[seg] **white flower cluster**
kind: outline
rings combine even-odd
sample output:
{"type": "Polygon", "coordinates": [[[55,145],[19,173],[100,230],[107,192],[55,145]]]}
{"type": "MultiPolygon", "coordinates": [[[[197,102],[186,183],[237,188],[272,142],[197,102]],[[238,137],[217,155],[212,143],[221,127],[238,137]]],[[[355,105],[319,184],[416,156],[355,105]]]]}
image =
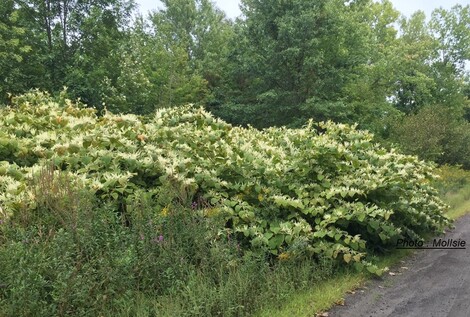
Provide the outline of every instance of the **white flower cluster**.
{"type": "MultiPolygon", "coordinates": [[[[101,199],[127,201],[138,191],[156,191],[160,186],[169,184],[188,192],[188,200],[197,191],[199,196],[211,210],[216,209],[233,223],[233,230],[242,233],[255,246],[268,248],[272,252],[281,254],[307,246],[311,252],[343,252],[347,261],[359,261],[366,241],[351,235],[344,229],[347,223],[355,223],[357,228],[364,228],[363,235],[378,237],[384,243],[401,234],[402,228],[419,233],[426,228],[438,229],[448,223],[441,213],[445,207],[426,181],[433,177],[432,166],[413,157],[386,150],[373,143],[372,135],[349,126],[330,122],[316,124],[310,121],[303,129],[272,128],[261,131],[251,128],[234,127],[191,105],[178,108],[159,109],[153,118],[143,120],[135,115],[116,115],[108,112],[99,118],[94,110],[77,107],[67,101],[64,108],[47,99],[40,107],[32,106],[27,100],[17,107],[0,110],[0,205],[4,216],[22,208],[35,207],[29,202],[34,201],[31,178],[51,163],[58,169],[65,170],[101,199]]],[[[46,97],[34,94],[26,97],[42,99],[46,97]]]]}

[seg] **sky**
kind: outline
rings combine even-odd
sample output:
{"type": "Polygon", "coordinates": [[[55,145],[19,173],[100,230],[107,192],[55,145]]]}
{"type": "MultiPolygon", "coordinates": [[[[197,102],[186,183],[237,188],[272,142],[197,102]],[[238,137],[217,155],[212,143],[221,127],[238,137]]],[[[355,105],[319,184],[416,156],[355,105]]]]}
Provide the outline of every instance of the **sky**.
{"type": "MultiPolygon", "coordinates": [[[[427,17],[430,17],[432,11],[436,8],[443,7],[444,9],[448,9],[457,4],[466,5],[470,5],[470,0],[391,0],[395,8],[403,14],[409,16],[418,10],[424,11],[427,17]]],[[[219,8],[226,12],[228,18],[234,19],[241,14],[239,7],[240,0],[213,0],[219,8]]],[[[139,4],[141,12],[145,15],[150,10],[154,10],[162,6],[159,0],[134,0],[139,4]]]]}

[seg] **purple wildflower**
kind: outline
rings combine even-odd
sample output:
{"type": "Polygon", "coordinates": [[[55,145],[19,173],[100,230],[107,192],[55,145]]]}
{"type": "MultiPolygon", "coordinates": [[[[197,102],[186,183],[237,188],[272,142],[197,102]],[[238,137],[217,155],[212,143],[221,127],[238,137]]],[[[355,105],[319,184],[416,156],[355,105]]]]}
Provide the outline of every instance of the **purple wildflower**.
{"type": "Polygon", "coordinates": [[[164,239],[163,235],[159,235],[159,236],[152,239],[152,243],[161,243],[165,240],[164,239]]]}

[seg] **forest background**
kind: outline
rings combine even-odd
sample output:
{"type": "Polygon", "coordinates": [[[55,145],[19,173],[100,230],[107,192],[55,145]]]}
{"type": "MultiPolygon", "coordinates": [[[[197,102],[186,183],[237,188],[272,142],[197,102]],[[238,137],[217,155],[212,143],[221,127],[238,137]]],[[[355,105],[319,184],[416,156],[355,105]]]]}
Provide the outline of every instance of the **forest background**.
{"type": "Polygon", "coordinates": [[[235,125],[251,125],[258,128],[276,126],[301,127],[309,118],[353,124],[373,132],[377,140],[386,145],[396,144],[403,151],[442,164],[456,164],[470,168],[470,126],[468,61],[470,57],[470,6],[457,5],[448,10],[436,9],[429,18],[419,11],[407,18],[395,9],[390,1],[375,2],[370,0],[272,1],[245,0],[241,2],[241,17],[232,21],[209,0],[164,0],[159,8],[142,17],[134,0],[5,0],[0,5],[0,96],[2,104],[9,105],[12,97],[32,89],[39,89],[57,95],[65,93],[72,99],[79,99],[89,106],[124,113],[149,114],[159,108],[193,103],[202,105],[214,114],[235,125]]]}

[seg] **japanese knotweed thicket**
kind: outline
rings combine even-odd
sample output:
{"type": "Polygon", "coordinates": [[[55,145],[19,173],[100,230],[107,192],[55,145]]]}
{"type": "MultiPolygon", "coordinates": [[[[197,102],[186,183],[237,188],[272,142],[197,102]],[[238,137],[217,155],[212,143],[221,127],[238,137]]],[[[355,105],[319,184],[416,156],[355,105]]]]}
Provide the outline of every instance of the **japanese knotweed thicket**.
{"type": "Polygon", "coordinates": [[[428,181],[434,178],[431,165],[412,156],[386,150],[373,142],[371,134],[347,125],[309,122],[303,129],[272,128],[260,131],[255,129],[234,127],[204,111],[190,106],[159,110],[152,118],[106,113],[99,117],[94,110],[63,100],[57,102],[46,95],[37,92],[15,98],[13,106],[0,110],[0,199],[2,220],[14,219],[17,212],[34,211],[37,205],[33,183],[35,176],[46,166],[53,164],[56,168],[69,171],[70,177],[78,181],[104,202],[115,202],[117,212],[131,212],[124,207],[142,194],[151,195],[161,202],[155,213],[156,217],[164,217],[175,205],[210,218],[218,214],[226,219],[226,228],[221,228],[221,233],[236,237],[244,250],[269,252],[283,259],[308,254],[338,258],[359,268],[365,266],[372,272],[381,273],[365,261],[367,250],[391,246],[399,238],[420,238],[424,233],[443,230],[450,222],[442,213],[445,207],[428,181]],[[162,188],[171,188],[179,194],[166,200],[161,197],[162,188]]]}

